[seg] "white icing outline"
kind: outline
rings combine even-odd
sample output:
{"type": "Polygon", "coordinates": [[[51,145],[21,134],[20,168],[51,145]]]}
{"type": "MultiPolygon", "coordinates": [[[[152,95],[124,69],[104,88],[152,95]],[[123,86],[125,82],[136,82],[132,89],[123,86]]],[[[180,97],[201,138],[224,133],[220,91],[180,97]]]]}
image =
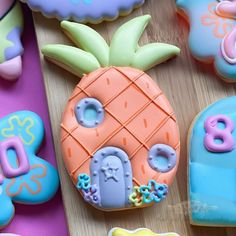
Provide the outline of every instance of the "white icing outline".
{"type": "MultiPolygon", "coordinates": [[[[225,38],[229,35],[226,35],[222,41],[221,45],[221,49],[224,59],[229,63],[233,65],[236,64],[236,57],[232,59],[233,58],[228,57],[225,51],[224,47],[225,43],[225,38]]],[[[236,50],[236,46],[235,44],[235,48],[236,50]]]]}
{"type": "Polygon", "coordinates": [[[220,10],[219,9],[221,5],[225,2],[229,2],[229,3],[234,1],[232,0],[233,1],[229,0],[218,0],[219,2],[216,7],[216,11],[215,9],[217,15],[225,18],[236,19],[236,15],[235,17],[230,17],[222,14],[220,10]]]}

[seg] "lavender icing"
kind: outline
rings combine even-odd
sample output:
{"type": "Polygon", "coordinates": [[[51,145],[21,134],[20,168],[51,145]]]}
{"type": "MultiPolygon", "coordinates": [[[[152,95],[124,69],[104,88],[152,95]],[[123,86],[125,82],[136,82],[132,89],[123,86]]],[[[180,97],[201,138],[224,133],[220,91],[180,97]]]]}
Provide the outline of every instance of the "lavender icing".
{"type": "Polygon", "coordinates": [[[61,20],[65,20],[72,19],[76,21],[82,22],[86,21],[90,22],[95,23],[99,22],[105,19],[112,19],[118,17],[120,13],[127,13],[131,11],[135,7],[143,4],[145,0],[85,0],[60,0],[60,4],[58,4],[58,0],[21,0],[22,2],[26,2],[33,10],[40,11],[47,17],[55,17],[61,20]]]}

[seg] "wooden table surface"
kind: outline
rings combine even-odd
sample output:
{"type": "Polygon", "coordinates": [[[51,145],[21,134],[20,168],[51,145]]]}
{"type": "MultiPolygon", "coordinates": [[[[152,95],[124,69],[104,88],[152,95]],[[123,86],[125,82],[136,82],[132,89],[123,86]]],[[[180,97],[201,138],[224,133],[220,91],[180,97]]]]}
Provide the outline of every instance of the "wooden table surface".
{"type": "MultiPolygon", "coordinates": [[[[129,16],[120,18],[114,22],[104,23],[93,27],[99,32],[109,41],[115,29],[130,18],[148,13],[152,15],[152,20],[140,43],[155,42],[155,41],[175,44],[183,50],[180,56],[147,72],[158,84],[165,93],[174,108],[177,115],[181,134],[182,151],[181,152],[181,160],[176,179],[171,188],[167,199],[160,204],[153,207],[139,210],[128,211],[113,213],[104,213],[97,210],[84,203],[83,199],[79,195],[69,178],[63,164],[60,146],[60,125],[61,115],[65,106],[66,102],[79,79],[71,74],[48,62],[42,58],[42,65],[50,110],[51,119],[55,145],[60,174],[64,202],[71,236],[107,236],[107,232],[113,227],[117,226],[129,229],[133,229],[141,227],[146,227],[151,229],[155,232],[162,232],[173,231],[178,233],[182,236],[226,236],[231,236],[236,235],[236,229],[230,228],[214,228],[190,226],[188,216],[187,181],[187,168],[186,141],[188,130],[192,120],[200,111],[211,103],[226,96],[234,95],[236,91],[236,86],[233,84],[227,84],[218,78],[211,67],[200,63],[194,60],[189,51],[187,41],[189,28],[184,20],[176,14],[175,4],[174,0],[147,0],[143,7],[135,11],[129,16]]],[[[57,20],[51,20],[45,19],[40,13],[35,13],[34,16],[39,45],[40,46],[50,43],[71,43],[61,31],[57,20]]]]}

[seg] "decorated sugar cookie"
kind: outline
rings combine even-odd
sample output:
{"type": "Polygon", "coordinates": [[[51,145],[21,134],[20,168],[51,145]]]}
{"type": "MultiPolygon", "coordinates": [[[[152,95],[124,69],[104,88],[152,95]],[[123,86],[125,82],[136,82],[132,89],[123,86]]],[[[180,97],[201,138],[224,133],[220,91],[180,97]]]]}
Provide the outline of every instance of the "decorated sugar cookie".
{"type": "Polygon", "coordinates": [[[107,211],[142,207],[161,202],[168,194],[168,187],[175,176],[179,160],[179,134],[174,113],[168,101],[156,84],[144,71],[177,55],[180,51],[176,46],[158,43],[149,44],[142,47],[138,47],[138,42],[151,17],[147,15],[133,19],[122,26],[115,33],[109,46],[97,32],[85,25],[63,21],[61,25],[65,32],[81,49],[72,46],[60,45],[49,45],[44,47],[42,51],[46,58],[59,65],[82,78],[80,82],[76,87],[66,106],[62,120],[61,129],[61,140],[64,159],[68,172],[77,188],[82,194],[85,200],[97,208],[107,211]]]}
{"type": "Polygon", "coordinates": [[[10,80],[17,79],[20,75],[22,71],[22,66],[21,57],[23,50],[22,44],[20,39],[23,27],[23,18],[20,6],[20,4],[14,0],[1,0],[0,7],[0,78],[4,78],[10,80]]]}
{"type": "Polygon", "coordinates": [[[49,0],[51,1],[43,0],[20,0],[23,2],[27,3],[33,10],[37,11],[41,11],[45,16],[50,17],[55,17],[61,20],[67,20],[71,19],[75,21],[80,22],[99,23],[104,20],[112,20],[116,19],[120,15],[126,15],[131,12],[135,8],[141,6],[145,0],[84,0],[49,0]]]}
{"type": "Polygon", "coordinates": [[[11,114],[1,119],[0,126],[0,228],[2,228],[9,224],[15,214],[14,203],[31,204],[31,205],[44,203],[52,198],[58,189],[59,181],[58,175],[56,169],[50,164],[36,155],[37,152],[42,142],[44,134],[44,130],[42,121],[36,114],[29,111],[20,111],[11,114]]]}
{"type": "Polygon", "coordinates": [[[130,231],[119,228],[115,228],[113,229],[109,232],[108,236],[180,236],[175,233],[169,233],[157,234],[152,232],[151,230],[143,228],[135,230],[136,231],[130,231]]]}
{"type": "Polygon", "coordinates": [[[190,49],[194,57],[201,61],[209,63],[214,63],[214,66],[217,72],[222,78],[228,82],[236,82],[236,50],[235,46],[236,42],[236,13],[235,9],[236,4],[235,0],[228,1],[210,0],[200,0],[196,1],[188,0],[177,0],[177,4],[180,14],[188,17],[190,22],[190,28],[189,43],[190,49]]]}
{"type": "Polygon", "coordinates": [[[197,116],[189,133],[189,192],[191,212],[191,224],[213,226],[236,226],[236,206],[235,202],[236,198],[236,181],[235,176],[236,158],[235,160],[236,152],[236,108],[235,110],[236,97],[231,97],[220,100],[211,105],[197,116]]]}

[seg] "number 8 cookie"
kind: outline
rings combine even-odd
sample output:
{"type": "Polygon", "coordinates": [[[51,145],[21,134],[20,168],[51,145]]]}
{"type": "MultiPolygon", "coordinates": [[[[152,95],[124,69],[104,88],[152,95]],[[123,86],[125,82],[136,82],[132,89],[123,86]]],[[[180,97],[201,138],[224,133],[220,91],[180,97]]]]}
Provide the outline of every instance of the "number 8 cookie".
{"type": "Polygon", "coordinates": [[[64,159],[67,169],[74,183],[82,194],[85,200],[97,208],[108,211],[148,206],[154,203],[158,203],[165,198],[168,192],[168,186],[172,182],[176,172],[179,160],[179,134],[174,113],[163,93],[154,82],[144,71],[178,54],[180,50],[174,46],[158,43],[149,44],[142,47],[138,47],[138,42],[144,30],[150,19],[148,15],[133,19],[119,28],[113,37],[110,47],[97,32],[85,25],[62,21],[62,26],[67,35],[79,46],[84,49],[84,51],[76,47],[61,45],[49,45],[44,47],[42,51],[46,58],[65,68],[83,78],[77,86],[68,102],[62,119],[61,130],[61,140],[64,159]]]}
{"type": "Polygon", "coordinates": [[[235,176],[236,172],[235,167],[236,169],[236,132],[235,128],[236,120],[236,111],[235,107],[236,101],[236,97],[230,97],[221,100],[211,105],[197,116],[193,124],[189,134],[189,140],[188,144],[189,152],[189,191],[191,214],[190,216],[192,224],[212,226],[236,226],[236,180],[235,176]]]}

